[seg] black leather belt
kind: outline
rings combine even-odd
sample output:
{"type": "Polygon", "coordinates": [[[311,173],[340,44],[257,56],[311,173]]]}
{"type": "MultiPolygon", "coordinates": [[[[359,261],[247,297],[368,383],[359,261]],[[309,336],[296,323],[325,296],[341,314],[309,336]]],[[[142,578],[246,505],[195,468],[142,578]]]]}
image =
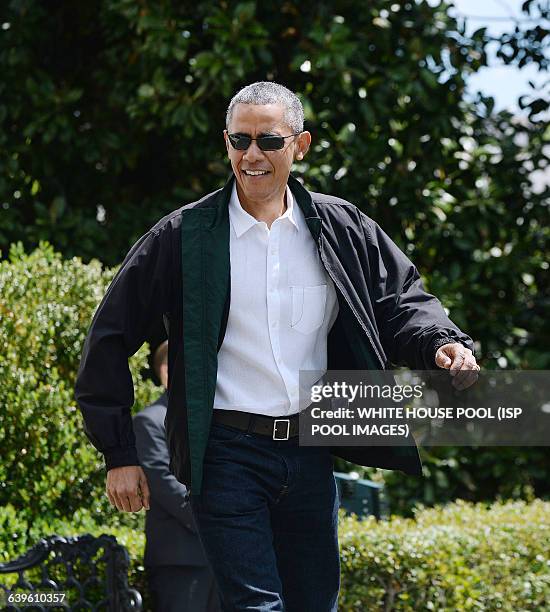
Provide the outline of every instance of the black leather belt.
{"type": "Polygon", "coordinates": [[[297,414],[287,417],[271,417],[263,415],[234,410],[228,410],[218,409],[213,411],[213,422],[223,424],[241,430],[270,437],[274,440],[287,440],[298,436],[299,432],[299,418],[297,414]]]}

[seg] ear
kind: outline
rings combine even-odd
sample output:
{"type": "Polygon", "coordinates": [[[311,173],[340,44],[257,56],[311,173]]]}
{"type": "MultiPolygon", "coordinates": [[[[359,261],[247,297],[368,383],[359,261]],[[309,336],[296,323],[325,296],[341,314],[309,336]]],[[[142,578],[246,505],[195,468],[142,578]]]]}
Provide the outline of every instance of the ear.
{"type": "Polygon", "coordinates": [[[229,156],[229,151],[230,143],[228,137],[228,131],[225,129],[224,128],[223,132],[226,149],[229,156]]]}
{"type": "Polygon", "coordinates": [[[311,144],[311,135],[309,131],[304,131],[298,136],[296,140],[295,153],[294,158],[299,161],[302,160],[307,153],[311,144]]]}

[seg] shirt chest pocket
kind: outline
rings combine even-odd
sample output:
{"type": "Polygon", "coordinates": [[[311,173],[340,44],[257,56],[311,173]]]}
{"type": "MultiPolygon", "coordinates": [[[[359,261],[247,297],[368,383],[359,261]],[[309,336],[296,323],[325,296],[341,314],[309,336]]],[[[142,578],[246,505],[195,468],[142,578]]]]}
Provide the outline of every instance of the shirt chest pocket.
{"type": "Polygon", "coordinates": [[[322,325],[324,319],[325,313],[327,294],[327,284],[320,284],[322,285],[308,286],[295,285],[290,287],[291,291],[291,328],[294,330],[304,334],[312,333],[322,325]]]}

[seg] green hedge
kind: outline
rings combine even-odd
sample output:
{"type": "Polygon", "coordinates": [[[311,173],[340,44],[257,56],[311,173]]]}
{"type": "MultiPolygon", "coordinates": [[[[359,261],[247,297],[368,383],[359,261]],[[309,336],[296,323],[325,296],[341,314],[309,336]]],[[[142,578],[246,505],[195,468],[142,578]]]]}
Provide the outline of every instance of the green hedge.
{"type": "MultiPolygon", "coordinates": [[[[414,520],[393,516],[387,521],[377,521],[372,518],[360,521],[354,516],[340,517],[341,577],[340,612],[437,610],[453,612],[465,610],[508,611],[549,609],[550,601],[550,503],[537,500],[529,504],[522,502],[497,503],[491,506],[461,502],[431,509],[417,510],[414,520]]],[[[54,534],[67,535],[108,533],[114,535],[129,551],[131,562],[129,582],[140,591],[148,603],[148,595],[142,562],[144,545],[143,512],[129,515],[132,525],[119,525],[117,515],[106,519],[106,525],[97,525],[88,510],[77,511],[69,522],[37,520],[31,527],[17,516],[17,511],[9,505],[0,509],[0,561],[12,559],[46,535],[54,534]]]]}
{"type": "MultiPolygon", "coordinates": [[[[98,519],[111,509],[106,496],[103,460],[84,436],[82,417],[75,404],[73,388],[83,342],[94,311],[115,271],[104,268],[95,260],[86,265],[76,258],[65,260],[45,242],[40,248],[27,255],[19,244],[13,246],[8,260],[0,261],[0,442],[2,450],[0,462],[0,506],[10,502],[31,520],[38,517],[64,518],[93,501],[92,509],[98,519]]],[[[368,477],[385,483],[385,490],[391,510],[403,514],[411,513],[416,502],[430,505],[461,498],[477,501],[505,498],[532,499],[550,494],[550,455],[545,448],[491,448],[441,447],[421,450],[425,468],[423,477],[404,476],[401,472],[364,469],[368,477]]],[[[131,359],[136,395],[136,410],[145,405],[159,393],[159,389],[140,375],[149,349],[145,346],[131,359]]]]}
{"type": "MultiPolygon", "coordinates": [[[[40,517],[65,518],[82,507],[90,507],[98,518],[111,508],[105,493],[105,477],[103,457],[94,449],[84,434],[81,414],[76,405],[73,390],[84,338],[94,312],[115,270],[104,270],[96,260],[85,266],[78,258],[65,261],[45,243],[40,248],[26,255],[20,246],[12,247],[9,261],[0,262],[0,429],[0,505],[12,504],[32,522],[40,517]]],[[[136,407],[145,405],[158,391],[150,381],[141,381],[140,369],[145,366],[148,350],[145,345],[131,360],[131,367],[136,385],[136,407]]]]}
{"type": "Polygon", "coordinates": [[[342,590],[339,610],[343,612],[373,610],[400,610],[404,611],[433,610],[454,612],[460,610],[504,610],[509,611],[550,609],[550,503],[537,500],[529,504],[522,502],[497,503],[489,507],[460,502],[441,507],[416,511],[414,520],[394,516],[388,521],[376,522],[374,518],[360,522],[351,516],[342,521],[340,532],[342,567],[342,590]]]}

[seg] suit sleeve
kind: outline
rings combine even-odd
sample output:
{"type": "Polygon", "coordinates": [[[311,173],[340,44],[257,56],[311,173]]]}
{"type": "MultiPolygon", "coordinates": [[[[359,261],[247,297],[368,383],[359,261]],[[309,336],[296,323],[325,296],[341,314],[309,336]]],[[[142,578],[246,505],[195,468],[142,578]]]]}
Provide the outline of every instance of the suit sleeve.
{"type": "Polygon", "coordinates": [[[151,333],[152,327],[158,325],[167,306],[169,297],[168,280],[171,275],[168,229],[149,230],[131,249],[109,287],[94,316],[84,345],[75,387],[75,396],[84,420],[84,432],[96,449],[104,454],[106,470],[127,465],[139,465],[132,425],[131,411],[134,401],[134,388],[128,360],[141,346],[151,333]]]}
{"type": "Polygon", "coordinates": [[[363,215],[363,228],[367,246],[369,262],[370,290],[374,300],[375,316],[385,352],[392,363],[399,366],[405,365],[415,369],[437,369],[435,362],[435,355],[439,347],[447,343],[460,343],[474,352],[473,340],[458,328],[446,314],[439,300],[425,291],[419,272],[413,264],[381,228],[369,218],[363,215]]]}
{"type": "Polygon", "coordinates": [[[190,520],[190,514],[188,504],[188,489],[172,475],[169,469],[169,457],[164,428],[149,418],[139,413],[134,418],[134,428],[139,459],[146,475],[152,499],[178,520],[183,525],[193,532],[197,531],[190,520]]]}

